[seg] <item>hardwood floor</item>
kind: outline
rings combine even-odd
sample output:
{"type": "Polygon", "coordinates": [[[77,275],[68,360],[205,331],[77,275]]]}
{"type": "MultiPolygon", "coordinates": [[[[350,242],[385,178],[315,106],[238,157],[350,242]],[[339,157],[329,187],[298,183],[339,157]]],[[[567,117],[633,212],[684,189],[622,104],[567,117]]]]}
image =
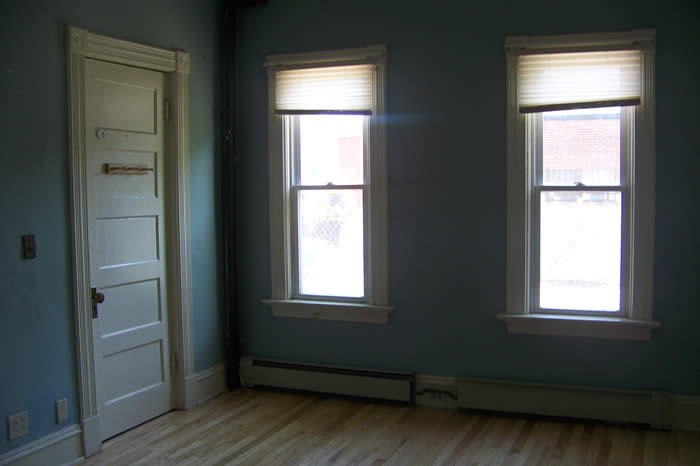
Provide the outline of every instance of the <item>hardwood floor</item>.
{"type": "Polygon", "coordinates": [[[296,465],[353,464],[372,465],[385,464],[408,465],[450,464],[471,465],[700,465],[700,433],[660,431],[633,427],[487,414],[460,410],[439,409],[384,403],[377,403],[266,391],[240,390],[224,394],[191,411],[173,411],[105,442],[101,453],[88,459],[87,465],[159,465],[172,464],[195,465],[226,464],[296,465]]]}

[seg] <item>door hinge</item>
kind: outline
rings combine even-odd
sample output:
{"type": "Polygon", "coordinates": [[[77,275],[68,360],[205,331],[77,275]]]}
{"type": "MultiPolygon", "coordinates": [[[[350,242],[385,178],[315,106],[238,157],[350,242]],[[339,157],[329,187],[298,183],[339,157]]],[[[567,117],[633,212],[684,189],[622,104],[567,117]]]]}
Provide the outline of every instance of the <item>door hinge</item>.
{"type": "Polygon", "coordinates": [[[169,99],[164,99],[163,105],[164,107],[164,117],[165,121],[169,121],[170,119],[170,103],[169,99]]]}
{"type": "Polygon", "coordinates": [[[178,365],[177,354],[175,353],[171,353],[171,373],[173,376],[177,376],[178,372],[178,365]]]}

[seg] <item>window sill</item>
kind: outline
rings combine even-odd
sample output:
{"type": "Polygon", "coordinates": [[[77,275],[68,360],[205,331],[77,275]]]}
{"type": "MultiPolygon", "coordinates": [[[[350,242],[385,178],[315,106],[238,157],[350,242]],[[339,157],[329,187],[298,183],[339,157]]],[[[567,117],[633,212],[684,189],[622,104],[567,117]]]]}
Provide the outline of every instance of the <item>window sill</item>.
{"type": "Polygon", "coordinates": [[[261,301],[271,308],[273,316],[328,320],[382,324],[388,323],[388,317],[394,308],[390,306],[382,306],[359,303],[345,303],[320,301],[267,299],[261,301]]]}
{"type": "Polygon", "coordinates": [[[505,322],[507,326],[508,333],[515,334],[528,334],[565,336],[588,337],[606,339],[635,340],[650,340],[652,329],[659,327],[659,322],[653,321],[645,321],[617,318],[590,316],[568,316],[544,314],[516,315],[506,314],[500,314],[496,317],[505,322]]]}

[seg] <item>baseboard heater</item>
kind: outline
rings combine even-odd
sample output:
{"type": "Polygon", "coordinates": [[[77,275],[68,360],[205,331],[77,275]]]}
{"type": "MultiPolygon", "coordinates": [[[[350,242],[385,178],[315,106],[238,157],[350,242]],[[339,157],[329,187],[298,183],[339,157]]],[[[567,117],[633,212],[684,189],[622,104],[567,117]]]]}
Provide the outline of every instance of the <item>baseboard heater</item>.
{"type": "Polygon", "coordinates": [[[577,418],[616,422],[647,424],[656,427],[666,428],[670,425],[671,399],[669,395],[663,393],[586,387],[566,385],[544,384],[472,378],[457,378],[458,407],[484,410],[577,418]]]}
{"type": "Polygon", "coordinates": [[[401,401],[413,403],[415,396],[415,375],[409,372],[387,371],[318,364],[257,358],[245,356],[240,359],[240,375],[243,386],[247,387],[264,386],[377,399],[401,401]]]}

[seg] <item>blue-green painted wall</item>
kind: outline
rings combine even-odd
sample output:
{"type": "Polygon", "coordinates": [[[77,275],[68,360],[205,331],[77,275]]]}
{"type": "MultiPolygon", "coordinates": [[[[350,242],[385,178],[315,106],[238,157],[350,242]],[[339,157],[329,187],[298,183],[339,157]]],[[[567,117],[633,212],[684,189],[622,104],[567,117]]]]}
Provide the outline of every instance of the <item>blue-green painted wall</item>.
{"type": "Polygon", "coordinates": [[[693,2],[656,2],[652,0],[533,1],[466,1],[314,0],[291,2],[271,0],[264,6],[247,10],[239,17],[237,52],[237,125],[239,217],[238,243],[242,342],[246,353],[260,356],[371,367],[405,369],[433,375],[490,377],[503,379],[660,390],[700,396],[700,295],[698,290],[700,170],[699,13],[693,2]],[[505,162],[506,102],[504,39],[507,35],[615,31],[653,27],[657,29],[657,167],[654,317],[662,323],[650,342],[628,342],[575,338],[509,335],[495,314],[505,312],[506,172],[505,162]],[[389,265],[391,302],[397,307],[386,326],[271,317],[269,309],[259,302],[270,294],[267,159],[267,80],[263,64],[267,54],[355,47],[386,43],[388,54],[389,265]]]}
{"type": "Polygon", "coordinates": [[[220,94],[219,51],[219,0],[168,0],[66,0],[13,2],[1,1],[0,52],[3,64],[0,74],[1,103],[0,124],[0,353],[0,454],[78,421],[76,371],[74,346],[66,91],[65,25],[71,24],[104,34],[171,49],[183,49],[191,53],[190,98],[190,157],[193,301],[193,333],[196,370],[202,370],[223,360],[223,318],[221,302],[220,226],[217,131],[220,94]],[[8,441],[6,416],[28,409],[30,435],[14,441],[8,441]],[[36,260],[21,260],[21,234],[35,233],[38,255],[36,260]],[[66,424],[55,425],[54,400],[68,398],[70,418],[66,424]]]}

